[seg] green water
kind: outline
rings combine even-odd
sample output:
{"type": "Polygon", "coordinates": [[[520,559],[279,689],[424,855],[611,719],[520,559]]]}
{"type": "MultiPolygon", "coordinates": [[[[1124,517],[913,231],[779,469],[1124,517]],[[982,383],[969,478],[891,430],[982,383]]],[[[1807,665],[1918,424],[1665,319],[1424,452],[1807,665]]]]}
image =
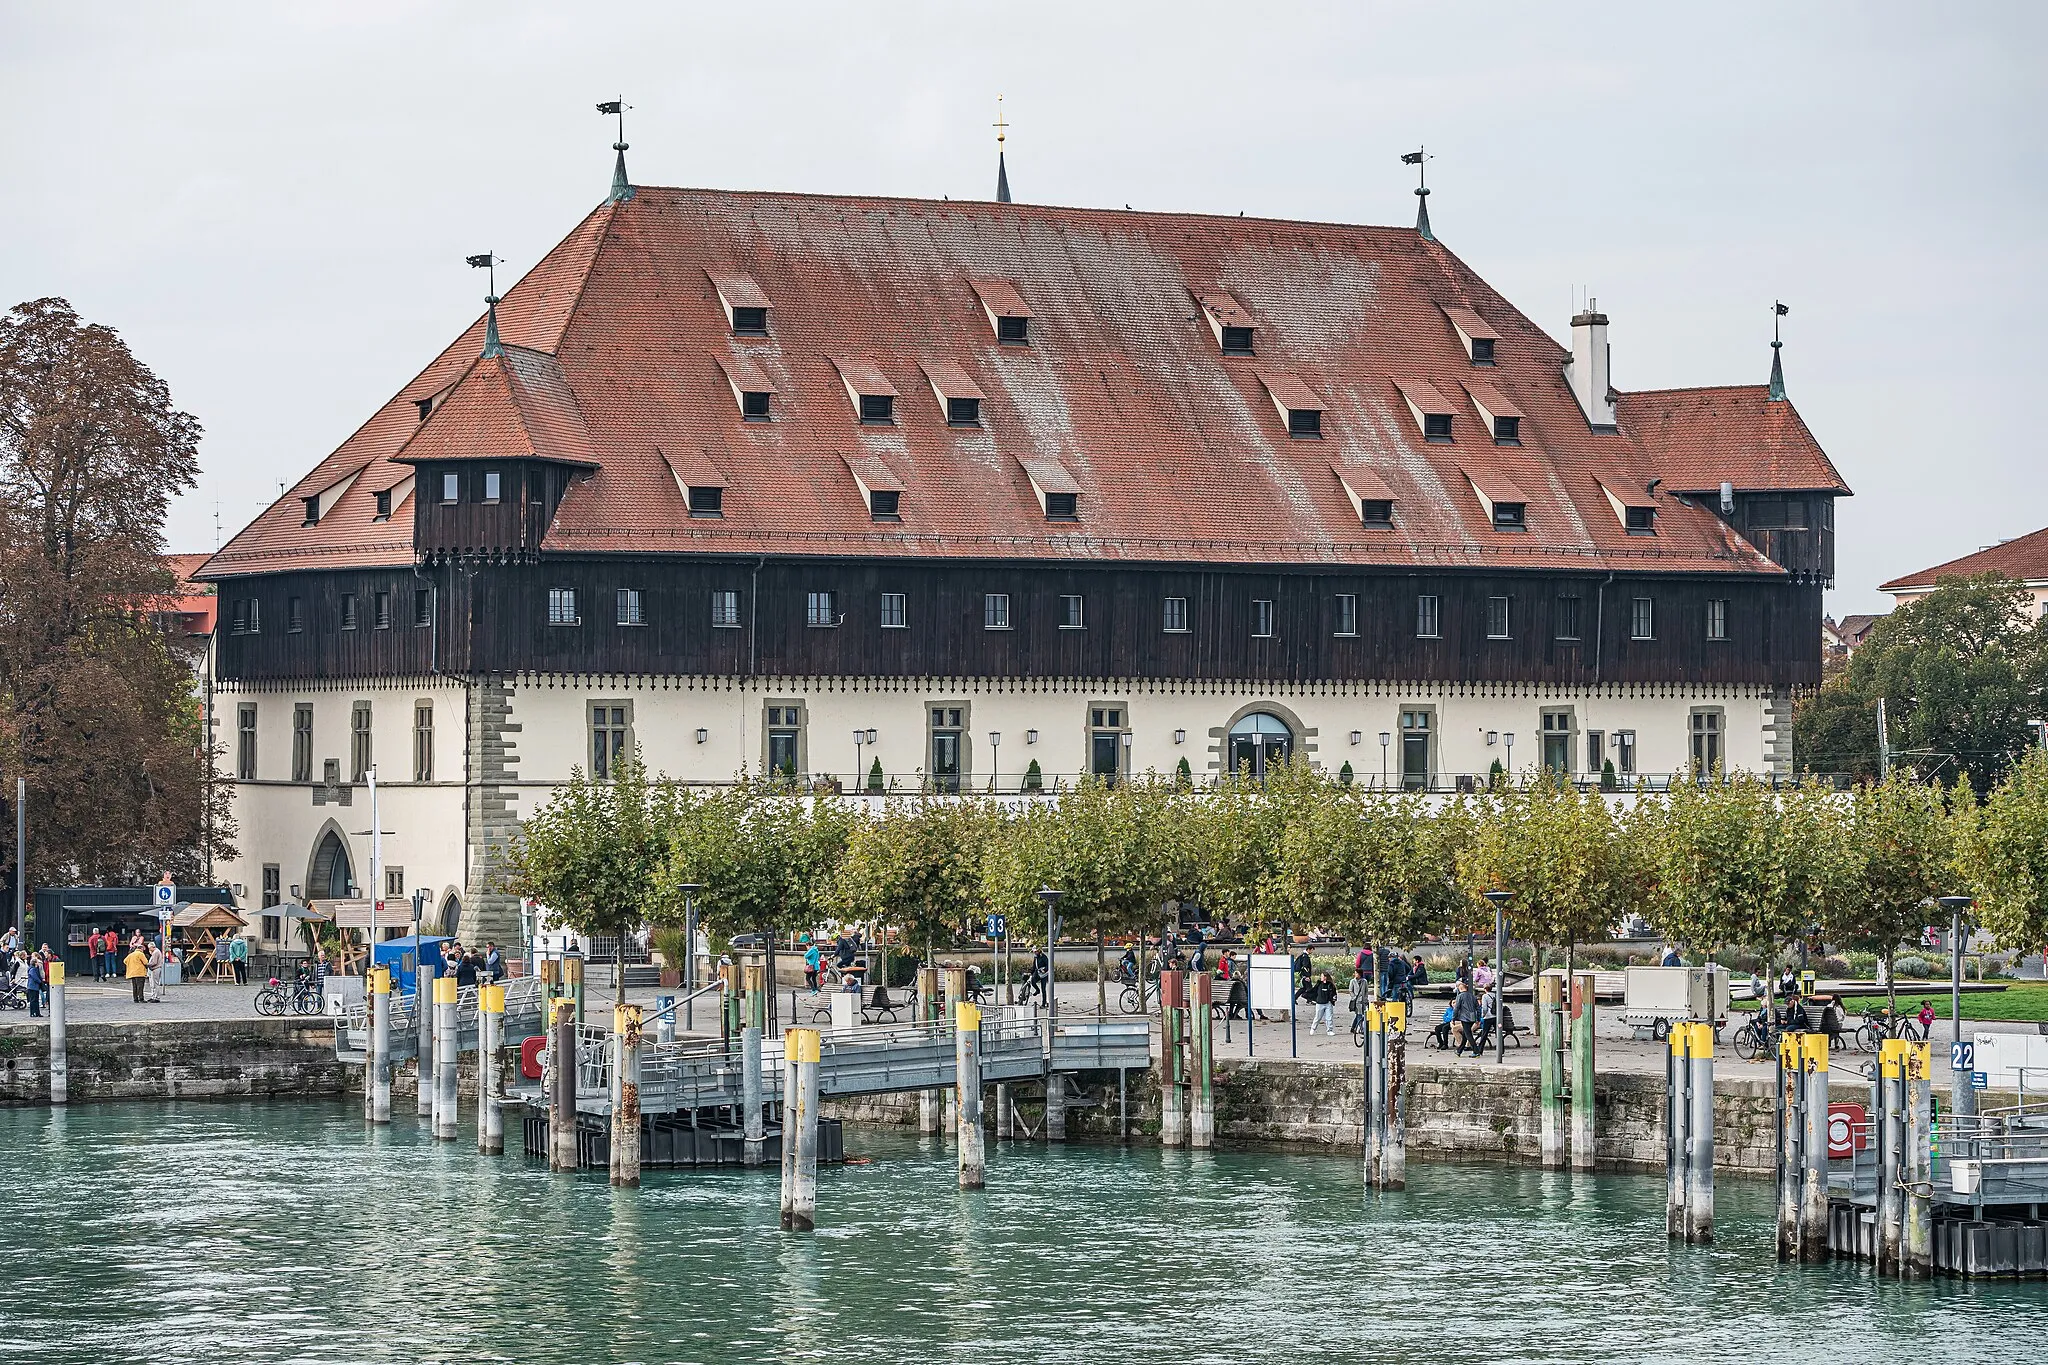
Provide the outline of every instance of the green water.
{"type": "Polygon", "coordinates": [[[602,1176],[557,1177],[518,1157],[480,1159],[472,1145],[424,1142],[409,1115],[383,1133],[365,1133],[357,1106],[338,1103],[166,1103],[0,1112],[0,1358],[48,1362],[478,1360],[541,1361],[1219,1361],[1824,1361],[2038,1361],[2048,1349],[2048,1285],[1881,1284],[1854,1267],[1784,1268],[1773,1260],[1767,1187],[1724,1180],[1714,1248],[1672,1248],[1662,1236],[1662,1176],[1567,1177],[1508,1167],[1411,1163],[1409,1192],[1367,1199],[1352,1161],[1335,1157],[991,1144],[988,1191],[958,1192],[949,1148],[891,1131],[849,1130],[848,1148],[873,1162],[821,1172],[816,1235],[780,1233],[773,1172],[660,1172],[639,1192],[609,1190],[602,1176]]]}

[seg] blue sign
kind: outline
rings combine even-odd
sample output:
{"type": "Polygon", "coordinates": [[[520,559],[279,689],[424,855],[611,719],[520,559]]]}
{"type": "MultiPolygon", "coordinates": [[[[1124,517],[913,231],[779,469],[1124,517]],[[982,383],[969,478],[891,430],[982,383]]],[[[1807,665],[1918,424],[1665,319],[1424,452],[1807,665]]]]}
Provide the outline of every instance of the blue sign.
{"type": "Polygon", "coordinates": [[[1954,1041],[1951,1047],[1951,1069],[1955,1071],[1974,1071],[1974,1043],[1970,1041],[1954,1041]]]}
{"type": "Polygon", "coordinates": [[[987,917],[987,936],[993,938],[1000,938],[1005,937],[1007,932],[1006,917],[1000,914],[993,914],[987,917]]]}
{"type": "Polygon", "coordinates": [[[1988,1090],[1988,1073],[1980,1071],[1972,1072],[1971,1086],[1976,1090],[1988,1090]]]}
{"type": "Polygon", "coordinates": [[[165,907],[173,906],[175,898],[175,886],[168,884],[158,884],[154,889],[154,898],[157,905],[165,907]]]}

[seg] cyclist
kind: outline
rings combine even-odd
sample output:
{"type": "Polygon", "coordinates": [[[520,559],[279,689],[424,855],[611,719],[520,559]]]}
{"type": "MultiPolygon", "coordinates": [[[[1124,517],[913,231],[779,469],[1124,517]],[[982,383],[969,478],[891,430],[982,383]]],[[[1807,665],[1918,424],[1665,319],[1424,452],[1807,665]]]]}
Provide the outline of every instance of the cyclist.
{"type": "Polygon", "coordinates": [[[1126,985],[1134,985],[1138,977],[1138,965],[1135,947],[1127,944],[1117,966],[1117,975],[1120,982],[1126,985]]]}

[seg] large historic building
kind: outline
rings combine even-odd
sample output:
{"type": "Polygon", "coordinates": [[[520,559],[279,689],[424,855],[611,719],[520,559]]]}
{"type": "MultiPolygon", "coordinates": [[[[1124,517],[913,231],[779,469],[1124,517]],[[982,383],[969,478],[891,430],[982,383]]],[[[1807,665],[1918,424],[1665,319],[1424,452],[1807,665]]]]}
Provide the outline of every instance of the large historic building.
{"type": "Polygon", "coordinates": [[[1691,770],[1789,768],[1791,693],[1819,681],[1821,593],[1833,570],[1832,504],[1849,491],[1785,396],[1774,358],[1771,384],[1619,394],[1609,384],[1608,320],[1590,301],[1562,346],[1490,288],[1428,230],[1179,214],[630,186],[622,158],[612,194],[463,335],[205,566],[220,595],[215,722],[228,751],[249,900],[343,895],[370,876],[362,783],[375,764],[385,829],[386,896],[425,889],[468,928],[505,934],[504,849],[519,820],[575,769],[602,774],[632,746],[670,777],[710,783],[772,768],[863,787],[876,761],[892,790],[1018,790],[1034,762],[1046,781],[1187,767],[1198,780],[1295,756],[1366,782],[1449,788],[1501,765],[1652,784],[1691,770]]]}

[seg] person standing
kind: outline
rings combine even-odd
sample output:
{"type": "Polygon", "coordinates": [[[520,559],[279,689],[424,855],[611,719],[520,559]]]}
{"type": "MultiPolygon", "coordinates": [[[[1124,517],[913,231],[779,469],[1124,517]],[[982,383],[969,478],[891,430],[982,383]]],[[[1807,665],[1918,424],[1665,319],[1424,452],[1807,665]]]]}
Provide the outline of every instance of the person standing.
{"type": "Polygon", "coordinates": [[[231,938],[229,943],[230,959],[236,985],[246,985],[249,948],[247,937],[237,932],[231,938]]]}
{"type": "Polygon", "coordinates": [[[42,1016],[41,1004],[45,982],[44,969],[40,959],[33,955],[17,954],[16,984],[26,993],[29,1015],[33,1018],[42,1016]]]}
{"type": "Polygon", "coordinates": [[[1326,970],[1320,973],[1309,986],[1308,1000],[1314,1007],[1314,1013],[1309,1033],[1313,1037],[1319,1025],[1328,1036],[1334,1037],[1334,1005],[1337,998],[1337,991],[1330,972],[1326,970]]]}
{"type": "Polygon", "coordinates": [[[86,941],[89,965],[95,981],[101,980],[103,964],[101,957],[101,934],[98,928],[93,928],[86,941]]]}
{"type": "Polygon", "coordinates": [[[134,1003],[145,1003],[145,986],[148,973],[148,954],[142,949],[139,939],[131,945],[125,959],[125,974],[132,987],[134,1003]]]}
{"type": "Polygon", "coordinates": [[[481,960],[480,956],[473,952],[463,952],[457,959],[454,973],[459,991],[470,989],[478,984],[479,969],[481,960]]]}
{"type": "Polygon", "coordinates": [[[502,977],[504,970],[503,956],[495,941],[487,941],[483,969],[485,982],[494,984],[502,977]]]}
{"type": "Polygon", "coordinates": [[[146,1002],[159,1003],[163,1000],[163,970],[166,959],[162,949],[152,943],[148,948],[146,956],[146,983],[144,998],[146,1002]]]}
{"type": "Polygon", "coordinates": [[[1403,1001],[1409,998],[1411,974],[1408,959],[1399,953],[1385,954],[1385,978],[1381,984],[1381,999],[1403,1001]]]}
{"type": "Polygon", "coordinates": [[[1457,1035],[1456,1055],[1463,1055],[1469,1046],[1474,1056],[1484,1055],[1479,1034],[1479,1026],[1482,1015],[1479,1001],[1470,981],[1460,981],[1452,1007],[1452,1022],[1457,1035]]]}

